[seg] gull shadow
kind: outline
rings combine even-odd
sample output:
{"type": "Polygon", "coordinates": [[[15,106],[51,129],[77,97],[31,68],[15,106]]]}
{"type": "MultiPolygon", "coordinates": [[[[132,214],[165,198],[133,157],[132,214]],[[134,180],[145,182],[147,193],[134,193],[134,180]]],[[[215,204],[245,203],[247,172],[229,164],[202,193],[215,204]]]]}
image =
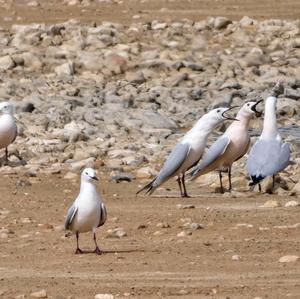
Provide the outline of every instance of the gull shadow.
{"type": "MultiPolygon", "coordinates": [[[[145,250],[141,249],[130,249],[126,250],[101,250],[101,254],[99,255],[108,254],[117,254],[126,253],[145,252],[145,250]]],[[[76,255],[93,254],[97,255],[94,250],[82,250],[82,248],[80,253],[75,253],[76,255]]]]}

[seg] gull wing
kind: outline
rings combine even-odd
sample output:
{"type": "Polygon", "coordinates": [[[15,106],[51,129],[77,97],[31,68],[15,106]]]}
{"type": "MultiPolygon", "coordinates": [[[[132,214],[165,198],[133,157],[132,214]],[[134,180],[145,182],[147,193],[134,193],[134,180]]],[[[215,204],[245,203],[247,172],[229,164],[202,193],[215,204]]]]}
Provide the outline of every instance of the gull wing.
{"type": "Polygon", "coordinates": [[[271,176],[282,170],[289,164],[290,154],[290,148],[288,144],[281,141],[275,140],[258,140],[253,146],[249,154],[247,162],[247,168],[249,173],[251,177],[259,177],[263,178],[267,176],[271,176]]]}
{"type": "Polygon", "coordinates": [[[104,203],[101,203],[100,210],[100,218],[99,222],[98,227],[102,226],[106,222],[107,216],[107,211],[105,206],[104,203]]]}
{"type": "Polygon", "coordinates": [[[74,203],[73,203],[69,209],[67,213],[67,215],[65,221],[65,228],[66,230],[70,229],[70,227],[75,216],[76,216],[78,210],[78,206],[77,208],[74,203]]]}
{"type": "Polygon", "coordinates": [[[135,194],[137,194],[145,190],[146,190],[146,193],[152,194],[156,188],[162,184],[175,174],[178,169],[179,169],[186,159],[187,158],[191,148],[189,144],[187,143],[178,143],[173,149],[167,159],[158,175],[150,182],[142,188],[135,194]]]}
{"type": "Polygon", "coordinates": [[[225,152],[227,148],[230,143],[230,139],[227,137],[223,135],[215,141],[212,145],[204,155],[202,159],[199,164],[195,166],[190,173],[190,174],[192,176],[192,180],[196,178],[198,173],[208,167],[214,162],[225,152]]]}

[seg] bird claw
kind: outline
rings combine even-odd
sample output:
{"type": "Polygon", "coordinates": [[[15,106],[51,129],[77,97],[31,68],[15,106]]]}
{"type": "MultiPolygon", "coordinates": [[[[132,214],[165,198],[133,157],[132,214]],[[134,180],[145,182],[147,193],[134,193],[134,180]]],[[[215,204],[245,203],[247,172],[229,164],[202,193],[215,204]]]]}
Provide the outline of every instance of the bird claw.
{"type": "Polygon", "coordinates": [[[84,252],[79,248],[77,248],[75,252],[75,254],[82,254],[84,252]]]}
{"type": "Polygon", "coordinates": [[[101,255],[102,253],[103,252],[99,249],[98,245],[94,251],[94,253],[98,254],[96,255],[101,255]]]}

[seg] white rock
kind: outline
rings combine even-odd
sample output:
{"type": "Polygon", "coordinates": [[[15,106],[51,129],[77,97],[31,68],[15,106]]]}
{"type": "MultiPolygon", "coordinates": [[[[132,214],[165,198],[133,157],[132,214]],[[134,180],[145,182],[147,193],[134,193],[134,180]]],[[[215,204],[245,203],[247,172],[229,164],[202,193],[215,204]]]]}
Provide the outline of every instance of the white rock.
{"type": "Polygon", "coordinates": [[[55,70],[56,74],[59,75],[70,75],[68,76],[74,75],[74,64],[72,62],[68,62],[66,63],[65,63],[56,67],[55,70]]]}
{"type": "Polygon", "coordinates": [[[31,293],[30,296],[36,298],[47,298],[47,293],[45,289],[42,289],[42,290],[31,293]]]}
{"type": "Polygon", "coordinates": [[[95,297],[95,299],[114,299],[114,296],[111,294],[96,294],[95,297]]]}
{"type": "Polygon", "coordinates": [[[7,70],[12,69],[15,65],[14,61],[12,59],[9,55],[5,55],[7,56],[0,57],[0,70],[7,70]]]}
{"type": "Polygon", "coordinates": [[[295,207],[299,206],[299,202],[295,201],[288,201],[285,205],[285,207],[295,207]]]}
{"type": "Polygon", "coordinates": [[[267,201],[262,205],[258,207],[265,208],[274,208],[282,206],[280,204],[277,200],[269,200],[267,201]]]}
{"type": "Polygon", "coordinates": [[[299,260],[299,256],[295,255],[285,255],[287,256],[282,256],[279,260],[280,263],[286,263],[295,262],[299,260]]]}
{"type": "Polygon", "coordinates": [[[239,255],[233,255],[232,258],[233,261],[240,261],[241,259],[239,255]]]}

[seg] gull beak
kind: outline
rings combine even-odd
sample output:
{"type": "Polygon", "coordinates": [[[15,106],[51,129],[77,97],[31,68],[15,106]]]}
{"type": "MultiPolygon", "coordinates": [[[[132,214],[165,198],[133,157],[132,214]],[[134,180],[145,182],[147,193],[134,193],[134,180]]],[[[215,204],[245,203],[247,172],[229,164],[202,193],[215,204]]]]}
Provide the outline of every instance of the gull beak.
{"type": "Polygon", "coordinates": [[[260,101],[256,102],[256,104],[254,104],[251,108],[252,111],[256,113],[254,114],[258,117],[262,115],[262,112],[260,112],[256,110],[256,106],[264,100],[258,100],[260,101]]]}
{"type": "Polygon", "coordinates": [[[98,181],[100,180],[95,176],[92,176],[91,179],[98,181]]]}
{"type": "Polygon", "coordinates": [[[234,106],[230,108],[229,108],[222,113],[222,117],[226,119],[227,120],[240,121],[238,119],[226,116],[225,114],[229,111],[238,107],[240,106],[234,106]]]}

